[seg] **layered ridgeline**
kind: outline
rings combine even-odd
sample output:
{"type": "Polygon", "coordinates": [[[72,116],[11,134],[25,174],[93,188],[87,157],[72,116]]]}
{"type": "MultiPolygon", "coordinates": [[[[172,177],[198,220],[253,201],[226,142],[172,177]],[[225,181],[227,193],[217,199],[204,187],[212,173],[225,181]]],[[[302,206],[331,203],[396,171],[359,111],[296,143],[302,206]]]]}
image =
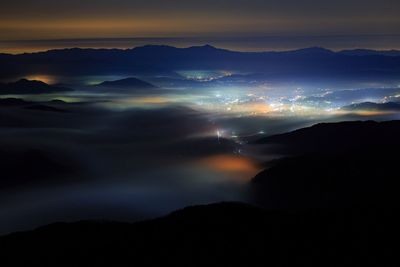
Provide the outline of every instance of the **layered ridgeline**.
{"type": "MultiPolygon", "coordinates": [[[[14,82],[4,83],[0,83],[0,95],[32,95],[45,94],[62,93],[69,92],[74,90],[61,85],[50,85],[46,83],[41,81],[24,79],[19,80],[14,82]]],[[[137,91],[144,90],[145,92],[156,91],[160,88],[152,84],[134,77],[133,77],[123,79],[110,81],[105,81],[90,87],[88,86],[84,87],[80,87],[80,91],[86,91],[90,92],[95,91],[109,91],[113,92],[120,91],[137,91]]]]}
{"type": "Polygon", "coordinates": [[[157,87],[149,83],[139,79],[132,77],[129,78],[111,81],[105,81],[95,85],[95,87],[114,88],[122,89],[122,88],[143,89],[156,89],[157,87]]]}
{"type": "Polygon", "coordinates": [[[388,80],[398,77],[400,70],[400,59],[398,51],[364,51],[356,50],[336,52],[319,47],[279,52],[239,52],[216,48],[208,45],[185,48],[178,48],[167,46],[148,45],[131,49],[66,49],[16,55],[0,54],[0,67],[2,71],[0,78],[17,77],[23,77],[33,73],[45,73],[51,75],[97,75],[119,73],[134,75],[153,74],[164,76],[173,76],[177,70],[220,70],[256,73],[271,79],[279,79],[290,77],[305,78],[316,77],[348,79],[369,79],[384,78],[388,80]]]}

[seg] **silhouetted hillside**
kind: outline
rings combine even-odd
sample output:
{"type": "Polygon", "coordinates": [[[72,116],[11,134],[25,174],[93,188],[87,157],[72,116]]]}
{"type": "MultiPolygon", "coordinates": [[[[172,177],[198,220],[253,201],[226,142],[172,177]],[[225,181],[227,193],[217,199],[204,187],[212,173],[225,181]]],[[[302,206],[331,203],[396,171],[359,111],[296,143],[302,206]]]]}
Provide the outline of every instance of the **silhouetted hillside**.
{"type": "Polygon", "coordinates": [[[397,159],[400,148],[400,141],[398,137],[400,133],[400,121],[376,122],[372,121],[360,122],[349,122],[321,124],[284,134],[263,138],[259,143],[279,145],[276,149],[288,156],[272,163],[272,167],[265,170],[256,176],[252,183],[252,187],[256,202],[264,206],[278,208],[341,207],[377,207],[382,208],[393,207],[397,208],[400,204],[399,194],[400,182],[398,175],[397,159]]]}
{"type": "Polygon", "coordinates": [[[102,87],[112,88],[116,88],[123,89],[121,88],[132,89],[153,89],[157,88],[157,87],[149,83],[136,78],[131,77],[133,78],[129,78],[113,81],[106,81],[101,83],[95,86],[102,87]]]}
{"type": "Polygon", "coordinates": [[[323,123],[317,124],[311,127],[299,129],[292,132],[276,135],[264,138],[257,141],[260,144],[280,144],[285,150],[302,153],[309,152],[322,152],[331,153],[332,150],[337,151],[356,148],[363,148],[367,149],[372,147],[391,148],[400,145],[400,141],[398,137],[400,133],[400,121],[388,121],[384,122],[366,121],[348,121],[350,122],[328,123],[323,123]]]}
{"type": "Polygon", "coordinates": [[[61,223],[51,225],[29,232],[14,234],[0,238],[0,249],[2,253],[2,266],[171,266],[341,266],[386,266],[397,263],[398,220],[393,214],[382,211],[367,211],[362,209],[355,212],[344,210],[267,211],[240,203],[222,203],[188,208],[159,219],[134,224],[110,222],[95,222],[61,223]]]}
{"type": "Polygon", "coordinates": [[[0,94],[44,94],[60,92],[71,91],[71,89],[65,88],[64,87],[52,86],[40,81],[21,79],[21,80],[11,83],[0,83],[0,94]]]}

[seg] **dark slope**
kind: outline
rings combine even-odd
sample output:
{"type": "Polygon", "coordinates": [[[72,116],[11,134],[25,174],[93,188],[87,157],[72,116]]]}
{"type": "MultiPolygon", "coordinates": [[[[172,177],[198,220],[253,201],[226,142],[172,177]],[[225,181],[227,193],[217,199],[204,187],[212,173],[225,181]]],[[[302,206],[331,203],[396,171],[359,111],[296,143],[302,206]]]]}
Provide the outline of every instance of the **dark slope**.
{"type": "Polygon", "coordinates": [[[400,134],[400,121],[388,121],[384,122],[366,121],[348,121],[350,122],[328,123],[323,123],[317,124],[311,127],[299,129],[292,132],[276,135],[264,138],[257,141],[260,144],[278,144],[283,146],[293,152],[297,151],[301,153],[309,152],[330,153],[334,150],[339,150],[355,148],[365,148],[381,146],[383,148],[388,148],[400,145],[400,140],[398,137],[400,134]]]}
{"type": "Polygon", "coordinates": [[[157,87],[149,83],[136,78],[130,77],[132,78],[128,78],[114,81],[105,81],[95,86],[98,87],[116,88],[123,89],[123,88],[130,89],[156,89],[157,87]]]}
{"type": "Polygon", "coordinates": [[[0,95],[3,94],[3,95],[8,94],[42,94],[55,93],[60,92],[71,91],[71,89],[62,87],[54,86],[52,86],[40,81],[22,79],[20,80],[15,82],[9,83],[0,83],[0,95]]]}
{"type": "Polygon", "coordinates": [[[386,207],[397,208],[400,203],[400,184],[397,159],[400,148],[400,141],[398,137],[400,133],[400,121],[379,122],[365,121],[324,124],[320,124],[289,133],[273,136],[260,140],[259,143],[272,144],[279,144],[278,150],[288,156],[275,162],[271,168],[265,170],[256,176],[252,183],[256,201],[260,204],[270,207],[293,207],[297,208],[320,207],[386,207]]]}
{"type": "Polygon", "coordinates": [[[29,232],[14,234],[0,238],[0,246],[2,266],[190,266],[386,266],[390,263],[396,265],[397,258],[398,220],[393,216],[382,211],[370,212],[361,209],[356,213],[351,213],[347,210],[303,211],[266,211],[243,204],[233,203],[222,203],[211,205],[187,208],[160,219],[135,224],[99,222],[60,223],[51,225],[29,232]]]}

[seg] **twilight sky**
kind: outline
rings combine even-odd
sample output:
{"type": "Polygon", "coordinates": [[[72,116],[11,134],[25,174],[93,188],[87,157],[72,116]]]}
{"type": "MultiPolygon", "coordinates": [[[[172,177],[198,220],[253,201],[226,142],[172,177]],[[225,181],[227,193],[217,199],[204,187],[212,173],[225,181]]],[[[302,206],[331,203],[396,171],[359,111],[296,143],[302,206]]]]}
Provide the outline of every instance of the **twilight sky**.
{"type": "MultiPolygon", "coordinates": [[[[87,40],[117,38],[173,38],[179,44],[180,37],[182,45],[191,43],[187,38],[203,38],[204,42],[212,42],[226,47],[247,50],[280,49],[312,45],[321,45],[332,48],[353,47],[364,47],[385,49],[400,48],[400,19],[398,15],[400,8],[400,0],[338,0],[334,1],[292,0],[209,0],[196,1],[192,0],[138,0],[134,1],[124,0],[11,0],[6,0],[1,3],[0,16],[0,51],[18,50],[17,44],[22,45],[21,41],[47,40],[75,40],[76,45],[82,44],[78,40],[87,40]],[[247,37],[265,39],[250,47],[242,42],[247,37]],[[274,44],[269,38],[282,37],[283,42],[274,44]],[[308,37],[312,38],[307,43],[303,39],[308,37]],[[226,40],[232,41],[229,45],[226,40]],[[224,39],[226,44],[222,44],[224,39]]],[[[42,43],[35,48],[46,47],[46,43],[42,43]]],[[[109,44],[100,47],[114,46],[109,44]]],[[[33,45],[25,43],[26,47],[33,45]]],[[[113,44],[118,47],[123,45],[113,44]]]]}

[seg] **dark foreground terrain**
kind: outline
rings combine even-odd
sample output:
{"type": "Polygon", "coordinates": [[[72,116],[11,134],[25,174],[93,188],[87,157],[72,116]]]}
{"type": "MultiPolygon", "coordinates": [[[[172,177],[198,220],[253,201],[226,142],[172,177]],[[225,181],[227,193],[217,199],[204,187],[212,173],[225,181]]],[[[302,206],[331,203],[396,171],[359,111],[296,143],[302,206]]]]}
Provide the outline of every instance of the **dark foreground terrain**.
{"type": "Polygon", "coordinates": [[[257,207],[239,203],[223,203],[191,207],[173,213],[165,217],[138,223],[96,222],[58,223],[27,232],[11,234],[0,238],[1,266],[217,266],[399,266],[399,243],[400,239],[398,153],[399,147],[400,121],[378,122],[367,121],[317,125],[282,135],[272,136],[258,141],[258,145],[267,144],[286,156],[273,162],[271,167],[256,176],[250,186],[257,207]]]}
{"type": "Polygon", "coordinates": [[[192,266],[395,266],[398,261],[399,220],[396,215],[397,211],[381,209],[343,209],[267,211],[240,203],[223,203],[204,206],[191,207],[162,218],[136,224],[104,222],[86,222],[53,224],[30,232],[14,234],[1,238],[0,242],[2,266],[192,266]]]}
{"type": "Polygon", "coordinates": [[[397,207],[400,202],[399,191],[400,186],[398,162],[398,157],[400,149],[400,121],[387,121],[383,122],[367,121],[356,121],[352,122],[328,123],[319,124],[288,133],[272,136],[262,139],[257,143],[273,145],[268,149],[274,149],[285,156],[273,162],[272,167],[261,172],[252,180],[252,187],[254,191],[255,201],[260,205],[271,208],[312,208],[345,207],[361,208],[370,207],[397,207]]]}

